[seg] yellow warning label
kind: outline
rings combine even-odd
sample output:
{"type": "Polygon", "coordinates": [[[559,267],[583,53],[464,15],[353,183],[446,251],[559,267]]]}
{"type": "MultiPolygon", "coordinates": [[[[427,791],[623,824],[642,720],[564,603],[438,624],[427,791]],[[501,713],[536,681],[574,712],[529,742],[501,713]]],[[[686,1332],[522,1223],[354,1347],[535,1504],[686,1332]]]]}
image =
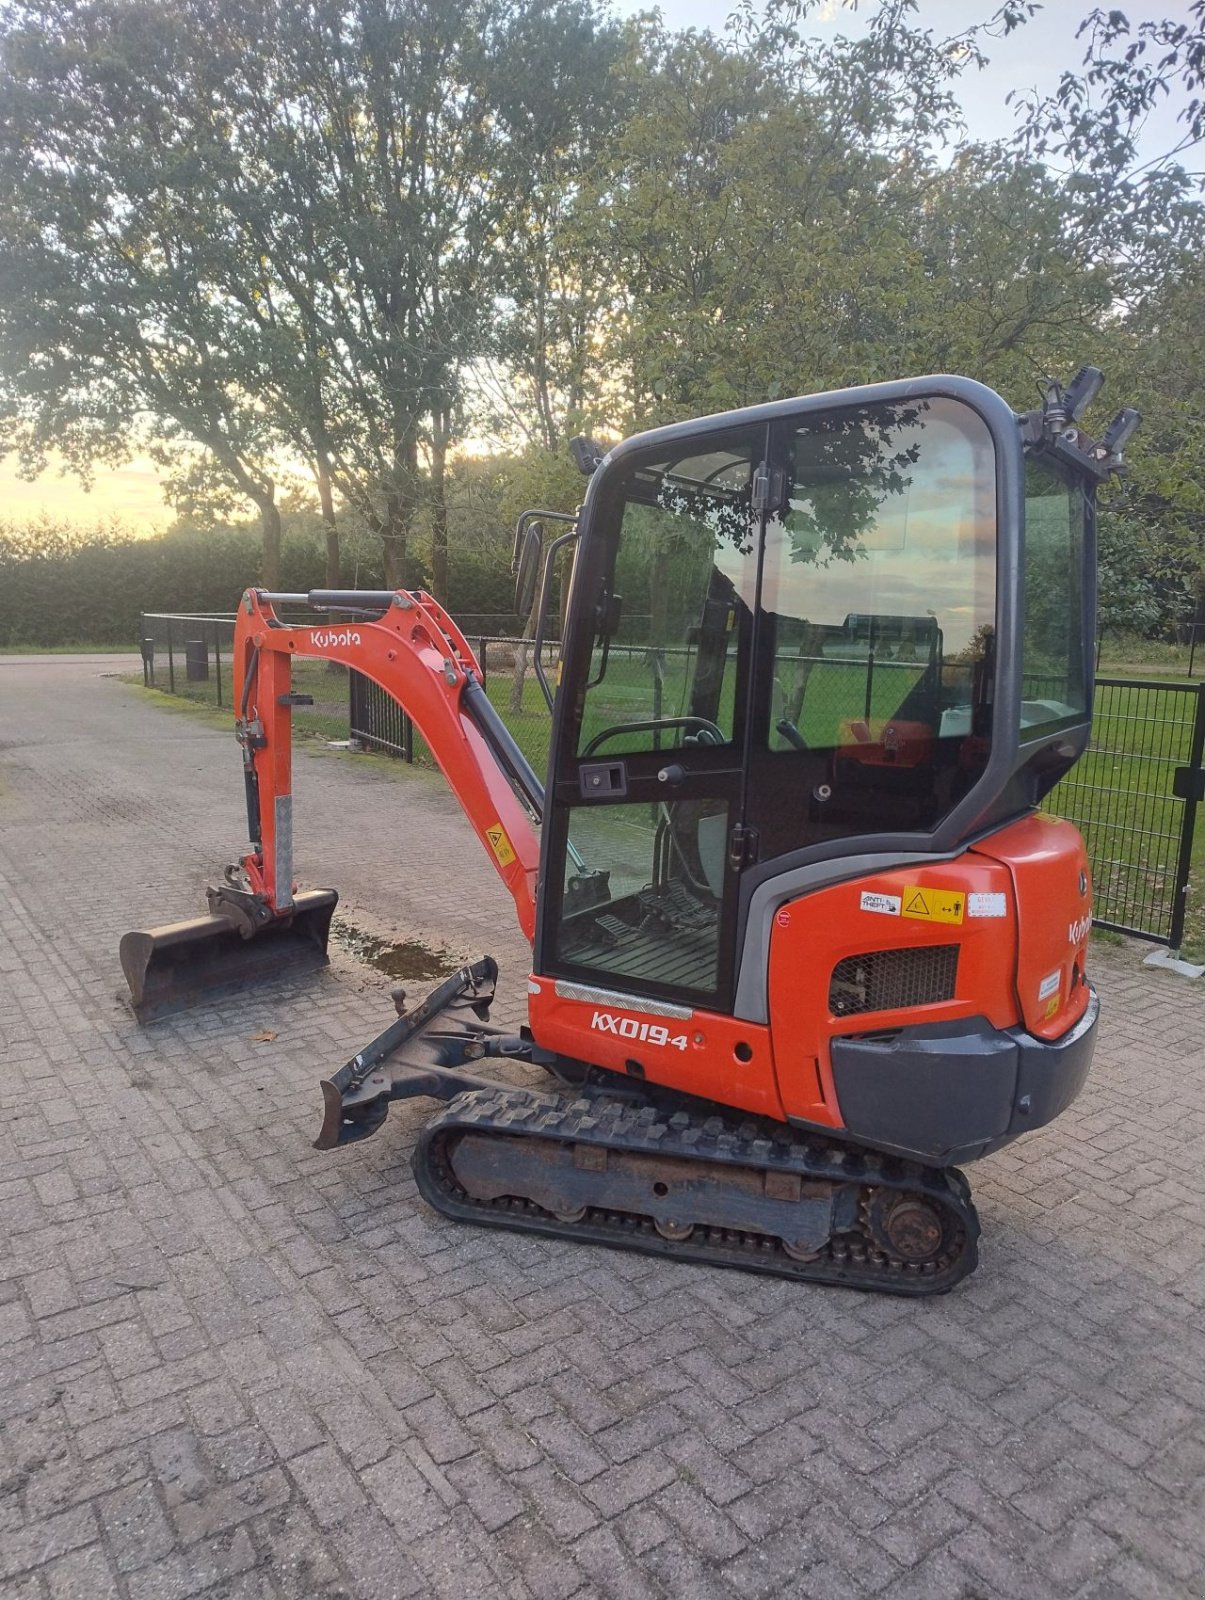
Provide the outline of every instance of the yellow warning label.
{"type": "Polygon", "coordinates": [[[1056,994],[1046,1005],[1043,1015],[1045,1019],[1050,1019],[1057,1013],[1060,1003],[1060,997],[1056,994]]]}
{"type": "Polygon", "coordinates": [[[962,924],[965,913],[965,897],[962,893],[913,885],[903,889],[901,914],[905,917],[949,924],[962,924]]]}
{"type": "Polygon", "coordinates": [[[517,858],[504,828],[500,822],[486,828],[487,838],[500,866],[504,867],[514,862],[517,858]]]}

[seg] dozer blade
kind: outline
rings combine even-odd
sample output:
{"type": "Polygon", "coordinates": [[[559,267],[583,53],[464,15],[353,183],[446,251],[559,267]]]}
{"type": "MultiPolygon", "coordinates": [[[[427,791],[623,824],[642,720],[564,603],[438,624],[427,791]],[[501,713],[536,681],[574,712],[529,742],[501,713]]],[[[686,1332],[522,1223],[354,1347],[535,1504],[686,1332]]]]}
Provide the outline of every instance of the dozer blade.
{"type": "Polygon", "coordinates": [[[207,915],[147,930],[129,932],[120,939],[119,955],[135,1015],[141,1023],[172,1014],[216,993],[232,991],[278,973],[298,974],[326,965],[330,922],[339,898],[335,890],[315,890],[296,894],[290,915],[275,918],[247,939],[233,920],[221,915],[207,915]]]}

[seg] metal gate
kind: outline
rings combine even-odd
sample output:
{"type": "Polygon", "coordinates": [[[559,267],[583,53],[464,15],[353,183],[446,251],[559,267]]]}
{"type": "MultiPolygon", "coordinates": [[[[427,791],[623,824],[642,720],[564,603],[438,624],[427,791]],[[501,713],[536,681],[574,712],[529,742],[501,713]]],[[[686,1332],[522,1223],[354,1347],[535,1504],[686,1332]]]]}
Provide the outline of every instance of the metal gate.
{"type": "Polygon", "coordinates": [[[1093,869],[1095,925],[1179,949],[1183,941],[1191,875],[1196,814],[1205,786],[1205,684],[1175,684],[1149,680],[1097,677],[1091,749],[1051,793],[1049,807],[1078,825],[1086,840],[1093,869]]]}
{"type": "Polygon", "coordinates": [[[349,721],[351,738],[362,744],[377,748],[410,762],[414,759],[414,729],[412,720],[395,698],[369,678],[353,668],[349,672],[349,721]]]}

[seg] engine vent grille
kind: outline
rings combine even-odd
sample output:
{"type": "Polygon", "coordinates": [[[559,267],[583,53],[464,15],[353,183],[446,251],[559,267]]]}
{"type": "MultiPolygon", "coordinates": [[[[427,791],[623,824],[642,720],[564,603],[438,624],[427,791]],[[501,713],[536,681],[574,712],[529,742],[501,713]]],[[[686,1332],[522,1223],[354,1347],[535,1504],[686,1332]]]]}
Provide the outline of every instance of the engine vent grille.
{"type": "Polygon", "coordinates": [[[895,949],[866,953],[844,959],[833,969],[829,994],[829,1010],[836,1017],[919,1006],[954,999],[960,945],[953,944],[895,949]]]}

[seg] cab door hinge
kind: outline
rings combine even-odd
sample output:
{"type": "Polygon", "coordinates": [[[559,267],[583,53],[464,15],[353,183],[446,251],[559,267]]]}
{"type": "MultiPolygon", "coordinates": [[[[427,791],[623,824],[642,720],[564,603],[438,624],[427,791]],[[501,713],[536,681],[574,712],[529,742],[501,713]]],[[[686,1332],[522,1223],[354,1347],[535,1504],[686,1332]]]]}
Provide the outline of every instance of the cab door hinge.
{"type": "Polygon", "coordinates": [[[728,864],[733,871],[738,871],[757,860],[759,832],[749,824],[739,823],[733,826],[729,834],[728,851],[728,864]]]}
{"type": "Polygon", "coordinates": [[[786,475],[782,469],[769,467],[764,461],[758,466],[753,475],[751,495],[751,509],[756,513],[773,514],[783,509],[786,501],[786,475]]]}

